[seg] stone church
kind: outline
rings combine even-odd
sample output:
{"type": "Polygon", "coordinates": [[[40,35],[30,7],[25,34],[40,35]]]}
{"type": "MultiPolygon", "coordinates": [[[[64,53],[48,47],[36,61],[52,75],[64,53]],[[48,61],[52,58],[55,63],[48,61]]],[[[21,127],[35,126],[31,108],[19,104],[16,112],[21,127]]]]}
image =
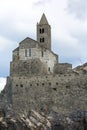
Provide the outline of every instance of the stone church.
{"type": "Polygon", "coordinates": [[[87,106],[87,105],[85,105],[87,92],[84,90],[86,89],[80,88],[80,82],[81,80],[81,84],[86,82],[86,75],[75,73],[73,72],[72,65],[67,63],[59,63],[58,60],[58,55],[54,53],[51,49],[51,27],[48,22],[46,17],[45,14],[43,14],[39,23],[37,23],[37,40],[34,40],[28,37],[19,43],[19,47],[16,48],[13,52],[13,56],[12,60],[10,64],[10,76],[7,77],[7,82],[5,88],[0,95],[0,107],[4,108],[5,109],[6,107],[6,111],[9,111],[9,106],[11,106],[15,114],[16,113],[25,113],[31,111],[29,110],[43,111],[43,110],[47,112],[52,111],[59,113],[69,113],[77,109],[86,110],[87,106]]]}
{"type": "Polygon", "coordinates": [[[63,69],[66,68],[64,71],[71,69],[71,64],[58,64],[58,55],[54,53],[51,49],[51,27],[48,22],[46,17],[45,14],[43,14],[39,23],[37,23],[37,41],[34,40],[28,37],[24,39],[24,40],[19,43],[19,47],[14,50],[13,53],[13,61],[11,63],[11,76],[17,75],[21,75],[21,74],[25,75],[29,75],[36,74],[36,75],[43,74],[49,74],[53,73],[58,71],[58,67],[63,68],[63,69]],[[57,71],[56,70],[57,68],[57,71]]]}

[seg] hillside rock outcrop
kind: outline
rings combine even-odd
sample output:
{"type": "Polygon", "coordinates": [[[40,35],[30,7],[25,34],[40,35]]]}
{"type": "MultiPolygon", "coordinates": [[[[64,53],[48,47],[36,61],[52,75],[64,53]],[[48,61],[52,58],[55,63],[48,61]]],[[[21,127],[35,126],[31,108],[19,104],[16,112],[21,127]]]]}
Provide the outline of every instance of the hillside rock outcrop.
{"type": "Polygon", "coordinates": [[[0,130],[87,130],[87,111],[78,111],[74,112],[69,115],[61,115],[57,113],[53,112],[51,112],[47,115],[44,114],[46,113],[41,112],[39,113],[33,110],[31,111],[25,115],[17,115],[13,117],[9,115],[5,116],[5,114],[3,110],[1,114],[0,112],[0,130]]]}

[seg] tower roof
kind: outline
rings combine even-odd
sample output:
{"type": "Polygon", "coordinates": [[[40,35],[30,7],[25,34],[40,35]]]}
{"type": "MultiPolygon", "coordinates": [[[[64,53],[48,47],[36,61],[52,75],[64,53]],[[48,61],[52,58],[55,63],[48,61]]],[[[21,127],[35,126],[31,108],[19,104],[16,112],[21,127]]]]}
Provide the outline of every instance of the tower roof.
{"type": "Polygon", "coordinates": [[[46,17],[44,13],[43,14],[39,23],[40,24],[49,24],[46,17]]]}

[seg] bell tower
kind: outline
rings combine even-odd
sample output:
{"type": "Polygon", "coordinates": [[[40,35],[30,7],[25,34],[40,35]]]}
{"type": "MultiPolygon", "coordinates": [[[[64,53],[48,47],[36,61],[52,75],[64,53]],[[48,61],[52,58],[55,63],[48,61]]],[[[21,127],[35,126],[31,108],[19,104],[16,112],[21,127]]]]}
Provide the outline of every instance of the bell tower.
{"type": "Polygon", "coordinates": [[[37,23],[37,40],[40,44],[41,46],[46,48],[50,50],[51,50],[51,28],[44,13],[43,14],[39,23],[37,23]]]}

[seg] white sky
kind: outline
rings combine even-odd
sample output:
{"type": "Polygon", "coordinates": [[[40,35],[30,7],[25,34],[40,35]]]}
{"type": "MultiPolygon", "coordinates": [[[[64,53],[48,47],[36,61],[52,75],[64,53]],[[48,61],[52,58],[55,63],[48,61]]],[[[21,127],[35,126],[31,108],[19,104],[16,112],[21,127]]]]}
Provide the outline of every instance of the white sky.
{"type": "Polygon", "coordinates": [[[1,76],[0,84],[0,88],[4,85],[1,85],[5,82],[4,78],[8,75],[9,75],[9,69],[10,63],[12,56],[12,50],[16,48],[17,47],[19,42],[23,40],[24,38],[29,37],[36,39],[36,25],[39,21],[43,12],[45,13],[49,23],[51,25],[52,31],[52,50],[59,55],[59,61],[62,62],[67,62],[72,63],[74,67],[87,61],[87,49],[86,51],[87,45],[87,0],[37,0],[0,0],[0,60],[0,78],[1,76]]]}

